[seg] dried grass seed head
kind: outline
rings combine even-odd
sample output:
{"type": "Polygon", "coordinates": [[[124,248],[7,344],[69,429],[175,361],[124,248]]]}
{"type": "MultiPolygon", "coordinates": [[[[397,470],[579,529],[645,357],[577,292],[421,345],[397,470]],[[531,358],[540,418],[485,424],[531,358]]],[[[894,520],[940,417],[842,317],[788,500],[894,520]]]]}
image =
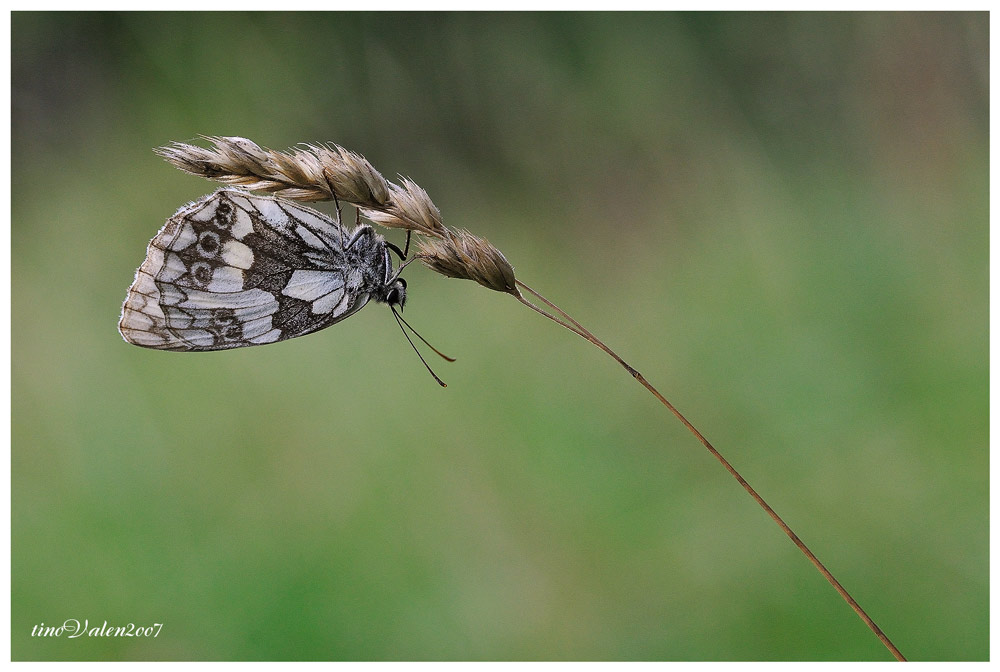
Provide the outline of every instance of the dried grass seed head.
{"type": "Polygon", "coordinates": [[[448,231],[446,237],[420,241],[418,255],[422,263],[432,270],[448,277],[472,280],[487,288],[517,296],[520,292],[516,289],[514,270],[501,252],[488,241],[463,230],[448,231]]]}
{"type": "Polygon", "coordinates": [[[175,142],[154,151],[180,170],[226,184],[243,186],[249,189],[268,192],[295,200],[312,201],[328,199],[328,188],[321,183],[318,187],[299,166],[289,165],[280,158],[280,154],[260,147],[248,139],[236,137],[202,136],[216,147],[205,148],[185,143],[175,142]]]}
{"type": "Polygon", "coordinates": [[[362,156],[335,144],[327,146],[306,145],[321,167],[322,179],[332,186],[338,198],[361,207],[380,208],[386,206],[390,200],[390,186],[387,180],[362,156]]]}
{"type": "Polygon", "coordinates": [[[364,157],[337,145],[309,145],[283,152],[262,148],[246,138],[221,136],[201,136],[216,146],[209,148],[178,142],[154,150],[174,166],[186,172],[227,184],[239,185],[254,190],[264,191],[295,200],[313,201],[337,199],[362,207],[384,209],[391,205],[390,184],[364,157]]]}
{"type": "Polygon", "coordinates": [[[390,201],[385,207],[378,209],[364,209],[363,214],[372,221],[385,227],[407,229],[427,236],[439,238],[447,236],[448,230],[443,224],[440,212],[423,189],[407,178],[401,178],[402,185],[390,184],[390,201]]]}
{"type": "Polygon", "coordinates": [[[299,201],[315,201],[336,199],[359,207],[364,215],[374,223],[391,228],[401,228],[435,238],[446,238],[451,234],[443,224],[440,212],[424,189],[408,178],[401,177],[399,185],[390,183],[362,156],[335,144],[323,145],[307,145],[284,152],[263,148],[246,138],[223,136],[201,136],[215,146],[208,148],[176,142],[156,150],[166,160],[183,171],[227,184],[237,185],[299,201]]]}

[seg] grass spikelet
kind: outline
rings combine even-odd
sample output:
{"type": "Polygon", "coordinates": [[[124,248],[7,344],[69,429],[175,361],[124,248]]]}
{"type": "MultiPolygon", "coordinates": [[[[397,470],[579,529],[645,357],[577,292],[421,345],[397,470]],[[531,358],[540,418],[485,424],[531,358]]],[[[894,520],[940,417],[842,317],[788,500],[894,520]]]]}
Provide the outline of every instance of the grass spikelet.
{"type": "Polygon", "coordinates": [[[252,190],[264,191],[295,200],[310,201],[327,200],[331,198],[330,187],[310,172],[310,166],[299,157],[269,150],[260,147],[248,139],[238,137],[204,136],[216,147],[206,148],[186,143],[175,142],[154,151],[182,171],[226,184],[242,186],[252,190]]]}
{"type": "Polygon", "coordinates": [[[426,267],[448,277],[472,280],[483,286],[493,290],[520,296],[516,286],[513,268],[502,253],[488,241],[463,230],[449,232],[447,237],[420,241],[417,256],[426,267]]]}
{"type": "Polygon", "coordinates": [[[407,178],[403,178],[401,186],[390,183],[361,155],[337,145],[309,145],[284,152],[263,148],[245,138],[221,136],[202,136],[215,147],[206,148],[186,143],[175,142],[154,151],[181,171],[227,184],[236,185],[299,201],[339,200],[361,208],[369,219],[384,226],[406,229],[429,236],[442,237],[447,234],[439,211],[424,190],[407,178]]]}
{"type": "Polygon", "coordinates": [[[332,187],[337,197],[360,207],[382,208],[390,204],[390,184],[363,156],[335,144],[327,146],[307,146],[322,166],[322,174],[332,187]]]}
{"type": "Polygon", "coordinates": [[[431,237],[446,238],[450,232],[443,224],[440,212],[423,189],[407,178],[402,178],[402,185],[390,184],[391,197],[387,206],[379,209],[363,208],[361,213],[372,221],[386,227],[406,229],[431,237]]]}

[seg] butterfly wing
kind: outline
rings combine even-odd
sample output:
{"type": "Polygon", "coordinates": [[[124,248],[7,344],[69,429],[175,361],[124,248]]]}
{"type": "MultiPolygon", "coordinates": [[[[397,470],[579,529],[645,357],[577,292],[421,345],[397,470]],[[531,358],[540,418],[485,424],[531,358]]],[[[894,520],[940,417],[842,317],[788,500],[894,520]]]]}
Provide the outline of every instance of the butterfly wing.
{"type": "Polygon", "coordinates": [[[270,343],[310,333],[340,321],[363,307],[371,297],[361,271],[346,260],[340,226],[318,211],[272,197],[254,195],[240,189],[224,188],[180,209],[153,238],[124,303],[119,328],[126,341],[144,347],[183,351],[224,349],[270,343]]]}

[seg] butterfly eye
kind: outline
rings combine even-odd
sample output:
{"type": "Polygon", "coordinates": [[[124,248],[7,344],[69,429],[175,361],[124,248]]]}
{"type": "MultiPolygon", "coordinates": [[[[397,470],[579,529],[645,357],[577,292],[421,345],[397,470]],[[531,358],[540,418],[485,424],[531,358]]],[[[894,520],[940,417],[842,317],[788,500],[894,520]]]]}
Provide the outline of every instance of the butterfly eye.
{"type": "Polygon", "coordinates": [[[399,277],[395,282],[386,295],[386,302],[390,305],[397,305],[401,308],[404,306],[406,298],[406,281],[399,277]]]}

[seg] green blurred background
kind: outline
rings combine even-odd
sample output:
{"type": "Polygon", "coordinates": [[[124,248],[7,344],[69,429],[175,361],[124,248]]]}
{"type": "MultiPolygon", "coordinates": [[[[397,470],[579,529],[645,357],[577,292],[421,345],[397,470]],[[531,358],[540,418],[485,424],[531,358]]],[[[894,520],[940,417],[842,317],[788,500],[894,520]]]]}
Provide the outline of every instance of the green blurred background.
{"type": "Polygon", "coordinates": [[[302,142],[334,141],[363,154],[388,177],[407,174],[428,191],[449,224],[487,237],[504,252],[524,279],[612,345],[698,425],[812,548],[910,659],[988,659],[988,14],[338,14],[14,14],[12,21],[12,229],[13,257],[12,652],[14,659],[445,659],[888,660],[887,651],[771,521],[672,416],[603,353],[503,295],[411,265],[406,317],[457,363],[432,362],[449,387],[438,389],[381,305],[328,330],[274,346],[190,356],[127,346],[115,331],[120,305],[149,239],[178,207],[215,187],[164,164],[151,148],[204,134],[241,135],[278,150],[302,142]],[[165,623],[158,639],[30,637],[32,627],[72,618],[98,625],[165,623]]]}

